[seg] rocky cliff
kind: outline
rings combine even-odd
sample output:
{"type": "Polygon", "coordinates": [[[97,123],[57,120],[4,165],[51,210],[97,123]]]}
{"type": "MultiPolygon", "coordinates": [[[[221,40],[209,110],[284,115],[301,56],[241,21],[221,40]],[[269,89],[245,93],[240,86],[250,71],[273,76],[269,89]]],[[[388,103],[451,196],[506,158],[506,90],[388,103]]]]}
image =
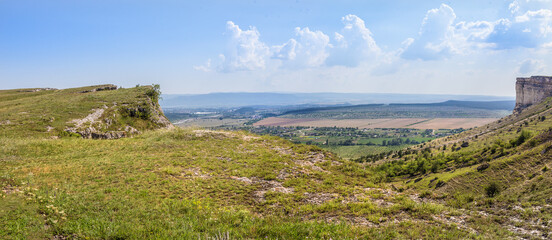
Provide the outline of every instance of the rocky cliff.
{"type": "MultiPolygon", "coordinates": [[[[122,97],[117,101],[105,104],[100,108],[94,109],[85,118],[79,119],[74,119],[68,122],[70,125],[65,128],[66,132],[80,135],[84,138],[95,139],[115,139],[134,135],[144,130],[163,128],[172,128],[174,127],[165,116],[158,103],[157,97],[149,96],[152,91],[152,86],[144,86],[140,87],[144,93],[122,97]]],[[[81,94],[91,94],[103,103],[103,98],[94,93],[101,91],[108,91],[119,90],[115,85],[106,85],[77,92],[81,94]]]]}
{"type": "Polygon", "coordinates": [[[546,98],[552,96],[552,76],[533,76],[529,78],[522,78],[524,77],[517,78],[516,85],[516,105],[513,113],[519,113],[524,109],[532,105],[540,102],[546,98]]]}
{"type": "Polygon", "coordinates": [[[31,89],[0,90],[0,136],[18,137],[23,136],[49,137],[53,138],[73,136],[98,139],[112,139],[131,136],[144,131],[162,128],[173,128],[172,124],[168,121],[158,103],[159,92],[152,86],[140,86],[133,88],[119,88],[113,84],[66,89],[41,88],[31,89]]]}

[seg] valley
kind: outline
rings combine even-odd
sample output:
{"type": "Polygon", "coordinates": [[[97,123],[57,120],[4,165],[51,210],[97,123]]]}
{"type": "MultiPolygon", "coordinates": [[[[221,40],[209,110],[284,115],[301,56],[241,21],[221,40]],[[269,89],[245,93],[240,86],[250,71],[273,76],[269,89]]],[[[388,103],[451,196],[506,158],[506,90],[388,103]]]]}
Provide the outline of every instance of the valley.
{"type": "Polygon", "coordinates": [[[552,75],[552,0],[426,1],[205,1],[0,1],[0,240],[375,240],[496,240],[552,240],[552,75]]]}
{"type": "Polygon", "coordinates": [[[31,91],[21,90],[0,91],[2,124],[0,130],[0,211],[0,237],[7,239],[145,239],[214,239],[304,239],[387,239],[391,238],[470,239],[520,238],[543,239],[551,237],[552,211],[551,133],[552,119],[551,97],[520,112],[472,129],[454,129],[299,127],[271,127],[247,125],[210,128],[173,128],[156,103],[155,86],[103,90],[103,85],[73,89],[31,91]],[[348,159],[323,149],[335,151],[334,147],[378,147],[348,159]],[[67,101],[75,103],[70,109],[55,107],[67,101]],[[50,104],[37,105],[37,98],[50,104]]]}
{"type": "Polygon", "coordinates": [[[245,106],[233,108],[200,108],[194,109],[170,108],[166,109],[167,117],[178,127],[207,128],[217,130],[243,130],[257,134],[270,135],[282,137],[294,142],[315,145],[330,151],[343,158],[350,159],[356,158],[369,154],[379,154],[383,152],[398,150],[440,137],[446,136],[495,121],[511,112],[514,107],[514,101],[450,101],[436,103],[371,104],[355,105],[321,105],[245,106]],[[394,144],[382,144],[382,139],[388,142],[394,141],[394,144]],[[350,132],[351,128],[356,129],[358,133],[350,132]],[[427,130],[431,130],[429,134],[422,134],[427,130]]]}
{"type": "Polygon", "coordinates": [[[257,126],[280,126],[284,127],[291,126],[316,127],[336,127],[345,128],[350,127],[364,129],[389,128],[429,129],[458,129],[460,128],[467,129],[484,125],[498,120],[498,118],[389,118],[367,119],[313,119],[291,118],[286,118],[270,117],[257,122],[252,125],[257,126]]]}

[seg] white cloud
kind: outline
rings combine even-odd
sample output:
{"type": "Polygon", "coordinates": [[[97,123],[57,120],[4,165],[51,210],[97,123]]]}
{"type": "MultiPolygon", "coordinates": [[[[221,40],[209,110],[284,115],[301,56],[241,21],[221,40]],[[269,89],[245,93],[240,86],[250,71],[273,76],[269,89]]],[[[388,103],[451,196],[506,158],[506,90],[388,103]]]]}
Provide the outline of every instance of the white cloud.
{"type": "Polygon", "coordinates": [[[459,35],[464,37],[466,41],[471,41],[476,42],[485,40],[493,30],[494,25],[490,22],[486,21],[477,21],[475,22],[460,22],[455,25],[455,35],[457,36],[459,35]]]}
{"type": "Polygon", "coordinates": [[[411,41],[402,54],[401,57],[408,59],[434,60],[448,57],[449,56],[456,51],[452,43],[454,38],[454,28],[452,24],[456,18],[456,16],[452,8],[446,4],[442,4],[439,9],[432,9],[428,11],[423,21],[418,37],[411,41]]]}
{"type": "Polygon", "coordinates": [[[518,69],[518,73],[526,75],[533,75],[541,73],[543,73],[545,69],[545,66],[543,62],[539,60],[527,59],[521,63],[518,69]]]}
{"type": "Polygon", "coordinates": [[[527,48],[537,48],[546,42],[552,40],[552,10],[549,9],[552,7],[551,1],[524,0],[526,1],[516,0],[510,4],[510,8],[513,15],[511,19],[500,19],[494,23],[493,30],[486,40],[488,43],[492,43],[494,49],[502,50],[522,47],[527,48]]]}
{"type": "Polygon", "coordinates": [[[204,65],[194,66],[192,67],[196,70],[199,71],[208,72],[212,71],[211,63],[211,59],[208,59],[206,63],[204,65]]]}
{"type": "Polygon", "coordinates": [[[513,14],[519,11],[520,7],[519,1],[515,0],[513,2],[509,4],[509,9],[512,14],[513,14]]]}
{"type": "Polygon", "coordinates": [[[227,21],[227,31],[230,35],[229,42],[225,54],[221,56],[222,63],[218,70],[226,72],[249,70],[264,69],[265,67],[265,60],[269,53],[269,48],[264,43],[259,40],[260,33],[253,27],[251,27],[247,30],[241,30],[238,25],[236,25],[231,21],[227,21]]]}
{"type": "Polygon", "coordinates": [[[340,33],[336,33],[334,38],[336,42],[335,47],[330,50],[330,56],[327,61],[327,65],[341,65],[351,67],[356,67],[363,61],[373,59],[381,54],[381,50],[377,45],[374,39],[373,39],[371,31],[366,27],[364,21],[356,15],[351,15],[351,14],[341,18],[344,26],[340,33]]]}
{"type": "Polygon", "coordinates": [[[552,49],[552,42],[550,42],[542,44],[542,48],[548,48],[552,49]]]}
{"type": "Polygon", "coordinates": [[[538,48],[552,40],[552,9],[524,10],[538,5],[535,1],[515,1],[510,4],[509,8],[513,15],[510,19],[500,19],[494,22],[484,21],[462,22],[454,23],[456,16],[452,8],[443,3],[440,8],[428,11],[423,21],[419,35],[414,40],[409,40],[400,57],[407,59],[436,60],[459,54],[463,55],[486,49],[497,50],[513,49],[522,47],[529,48],[538,48]]]}
{"type": "Polygon", "coordinates": [[[286,60],[294,60],[297,55],[296,52],[297,41],[294,39],[290,39],[289,41],[282,45],[272,47],[274,53],[273,54],[273,58],[277,59],[286,60]]]}
{"type": "Polygon", "coordinates": [[[541,37],[546,37],[547,35],[552,33],[552,10],[548,9],[541,9],[534,11],[528,11],[524,14],[516,17],[516,22],[521,23],[529,23],[528,27],[532,27],[534,29],[538,28],[541,37]]]}
{"type": "MultiPolygon", "coordinates": [[[[524,51],[518,48],[530,48],[535,53],[552,52],[552,10],[541,6],[552,3],[552,1],[524,0],[516,0],[509,5],[510,17],[491,21],[458,21],[454,10],[444,3],[437,8],[427,11],[417,35],[406,39],[401,48],[384,51],[377,45],[372,33],[360,17],[350,14],[342,17],[343,28],[333,34],[332,38],[320,31],[313,31],[309,27],[295,28],[295,35],[286,42],[280,45],[269,46],[260,40],[260,33],[253,27],[243,30],[231,21],[227,21],[227,34],[229,39],[226,50],[219,59],[209,60],[204,65],[194,66],[194,70],[207,72],[214,70],[225,72],[265,70],[261,73],[269,75],[278,69],[295,71],[316,68],[328,68],[344,66],[343,71],[352,68],[361,68],[375,76],[380,76],[398,72],[413,62],[408,60],[430,60],[449,59],[455,57],[483,56],[500,52],[524,51]]],[[[525,62],[518,68],[519,72],[527,72],[531,69],[538,69],[538,62],[525,62]]]]}
{"type": "Polygon", "coordinates": [[[312,31],[307,27],[302,29],[298,27],[295,30],[297,40],[292,38],[286,43],[280,46],[273,47],[274,53],[272,54],[273,58],[279,59],[283,60],[283,66],[290,68],[304,68],[317,67],[323,65],[326,59],[329,55],[328,50],[331,46],[329,43],[329,36],[320,31],[312,31]]]}

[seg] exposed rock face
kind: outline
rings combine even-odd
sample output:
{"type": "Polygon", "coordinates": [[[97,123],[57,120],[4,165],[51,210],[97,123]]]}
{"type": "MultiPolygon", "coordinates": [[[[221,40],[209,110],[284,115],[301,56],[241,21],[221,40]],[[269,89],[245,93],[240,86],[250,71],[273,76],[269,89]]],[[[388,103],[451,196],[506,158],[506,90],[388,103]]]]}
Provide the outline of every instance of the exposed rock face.
{"type": "Polygon", "coordinates": [[[524,109],[532,105],[540,102],[546,98],[552,96],[552,76],[533,76],[529,78],[517,78],[516,85],[516,105],[513,113],[519,113],[524,109]]]}
{"type": "Polygon", "coordinates": [[[117,90],[117,86],[110,84],[108,85],[107,85],[95,88],[96,89],[82,91],[78,93],[85,93],[101,91],[112,90],[117,90]]]}
{"type": "Polygon", "coordinates": [[[35,89],[24,89],[17,91],[20,92],[35,92],[44,91],[55,90],[59,90],[55,88],[37,88],[35,89]]]}
{"type": "MultiPolygon", "coordinates": [[[[68,122],[70,125],[65,128],[65,132],[73,134],[77,134],[84,138],[91,139],[116,139],[131,136],[139,133],[143,130],[162,128],[175,128],[165,116],[158,103],[153,101],[151,98],[146,96],[140,100],[132,100],[126,103],[114,102],[110,108],[106,105],[100,108],[91,110],[93,112],[81,119],[74,119],[68,122]],[[140,121],[142,124],[133,125],[140,121]],[[129,122],[124,122],[124,117],[129,122]],[[135,120],[128,120],[130,118],[135,120]]],[[[93,89],[79,92],[80,93],[115,90],[118,88],[114,85],[104,85],[93,89]]]]}

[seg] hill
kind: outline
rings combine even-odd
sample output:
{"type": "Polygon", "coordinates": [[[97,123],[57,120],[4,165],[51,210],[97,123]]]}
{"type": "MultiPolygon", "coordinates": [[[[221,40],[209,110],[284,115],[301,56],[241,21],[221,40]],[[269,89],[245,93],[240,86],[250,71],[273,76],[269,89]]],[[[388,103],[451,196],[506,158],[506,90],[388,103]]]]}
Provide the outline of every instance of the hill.
{"type": "MultiPolygon", "coordinates": [[[[159,122],[163,115],[124,114],[128,106],[137,109],[156,106],[149,87],[99,91],[97,86],[79,89],[28,91],[14,90],[0,92],[3,104],[2,115],[0,133],[0,220],[0,238],[7,239],[231,239],[303,239],[307,237],[317,239],[396,239],[427,238],[432,239],[501,238],[525,236],[548,237],[540,225],[549,223],[550,210],[542,203],[547,200],[536,193],[527,194],[537,199],[523,198],[511,203],[502,180],[497,180],[501,190],[499,194],[488,196],[475,190],[488,178],[492,180],[511,168],[501,163],[507,159],[540,154],[550,143],[537,140],[551,119],[540,120],[536,114],[546,114],[549,110],[528,110],[519,115],[451,138],[437,140],[396,158],[391,155],[374,163],[364,163],[344,160],[314,146],[295,144],[277,137],[257,136],[244,132],[214,131],[199,129],[169,129],[159,122]],[[454,154],[437,146],[443,141],[450,150],[453,142],[470,142],[454,153],[478,154],[483,150],[485,134],[507,134],[502,139],[519,139],[519,133],[499,131],[526,119],[533,135],[514,147],[494,150],[505,155],[489,162],[489,167],[481,172],[471,171],[477,167],[459,160],[439,164],[434,173],[401,173],[399,160],[409,164],[418,160],[405,157],[428,153],[427,157],[454,154]],[[59,130],[78,126],[72,119],[101,119],[106,116],[114,121],[93,122],[92,127],[105,133],[131,127],[141,131],[120,139],[90,139],[83,135],[66,134],[59,130]],[[512,228],[503,216],[495,213],[500,204],[509,204],[512,210],[523,214],[512,228]],[[469,182],[470,174],[484,174],[474,183],[469,182]],[[97,109],[104,109],[101,118],[96,118],[97,109]],[[430,190],[437,182],[440,186],[433,194],[430,190]],[[529,226],[534,227],[540,236],[530,232],[529,226]],[[47,99],[49,102],[37,102],[29,99],[47,99]],[[56,131],[47,131],[47,126],[55,127],[56,131]],[[519,156],[513,150],[524,150],[519,156]],[[436,176],[441,181],[430,181],[436,176]],[[529,145],[535,139],[537,145],[529,145]]],[[[526,159],[527,166],[521,172],[534,172],[548,160],[533,163],[526,159]]],[[[527,180],[511,174],[505,177],[516,186],[525,186],[527,180]]],[[[549,181],[550,171],[532,177],[535,181],[549,181]]],[[[546,196],[548,186],[536,185],[546,196]]]]}
{"type": "Polygon", "coordinates": [[[433,103],[419,103],[399,104],[395,103],[391,104],[366,104],[347,106],[318,107],[287,111],[281,115],[285,117],[300,118],[318,118],[341,119],[350,119],[399,118],[499,118],[510,114],[514,107],[516,101],[458,101],[450,100],[445,102],[433,103]]]}
{"type": "Polygon", "coordinates": [[[125,89],[119,89],[113,85],[100,85],[96,86],[59,90],[46,88],[5,90],[0,90],[0,125],[2,129],[0,136],[33,136],[40,137],[49,136],[54,137],[74,134],[89,138],[118,138],[149,129],[172,127],[171,123],[167,120],[157,102],[159,93],[149,86],[125,89]]]}
{"type": "Polygon", "coordinates": [[[549,170],[552,166],[552,111],[552,97],[526,109],[517,114],[511,115],[493,123],[455,135],[439,139],[412,149],[403,150],[377,156],[368,156],[358,159],[359,162],[369,162],[386,182],[392,182],[426,195],[427,199],[438,201],[446,201],[448,206],[454,206],[463,211],[478,211],[482,217],[493,219],[510,231],[518,233],[528,238],[549,238],[552,234],[550,227],[552,223],[552,174],[549,170]]]}

